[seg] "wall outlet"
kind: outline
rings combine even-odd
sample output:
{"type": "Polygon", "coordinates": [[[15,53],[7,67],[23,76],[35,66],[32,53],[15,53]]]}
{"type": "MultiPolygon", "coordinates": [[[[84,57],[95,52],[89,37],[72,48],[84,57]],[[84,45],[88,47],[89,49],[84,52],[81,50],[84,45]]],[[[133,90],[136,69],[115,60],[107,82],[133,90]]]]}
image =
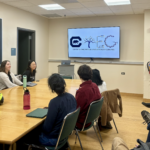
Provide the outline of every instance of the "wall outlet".
{"type": "Polygon", "coordinates": [[[125,72],[121,72],[121,75],[125,75],[125,72]]]}

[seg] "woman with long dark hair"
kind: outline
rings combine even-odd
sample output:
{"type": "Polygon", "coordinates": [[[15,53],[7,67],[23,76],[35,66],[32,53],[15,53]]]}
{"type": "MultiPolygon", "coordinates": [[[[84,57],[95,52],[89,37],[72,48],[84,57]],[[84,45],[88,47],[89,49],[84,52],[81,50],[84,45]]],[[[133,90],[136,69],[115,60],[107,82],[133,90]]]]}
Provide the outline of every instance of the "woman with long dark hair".
{"type": "Polygon", "coordinates": [[[105,92],[103,91],[107,91],[106,83],[103,81],[100,75],[100,74],[99,70],[95,69],[94,70],[93,68],[92,73],[93,71],[92,82],[96,83],[100,91],[100,93],[105,92]]]}
{"type": "Polygon", "coordinates": [[[11,64],[9,60],[6,60],[2,62],[0,68],[0,90],[13,87],[20,85],[24,84],[19,80],[18,80],[14,74],[10,71],[11,67],[11,64]]]}
{"type": "Polygon", "coordinates": [[[27,82],[31,82],[35,81],[36,69],[37,66],[35,61],[31,60],[28,62],[28,66],[26,70],[23,74],[23,76],[26,75],[27,77],[27,82]]]}
{"type": "MultiPolygon", "coordinates": [[[[92,82],[96,83],[99,89],[100,93],[104,93],[102,92],[107,91],[106,83],[103,81],[100,75],[100,74],[99,70],[95,69],[92,70],[93,75],[92,78],[92,82]]],[[[102,126],[101,123],[100,119],[99,122],[99,123],[101,127],[109,129],[112,129],[112,127],[110,123],[110,121],[109,123],[108,121],[106,126],[102,126]]]]}

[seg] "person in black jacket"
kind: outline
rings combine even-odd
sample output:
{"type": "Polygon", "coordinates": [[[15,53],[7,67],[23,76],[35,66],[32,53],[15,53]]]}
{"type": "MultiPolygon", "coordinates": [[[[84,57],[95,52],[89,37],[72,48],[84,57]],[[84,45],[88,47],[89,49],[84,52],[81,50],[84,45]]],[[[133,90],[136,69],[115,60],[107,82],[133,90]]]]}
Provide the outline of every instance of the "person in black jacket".
{"type": "Polygon", "coordinates": [[[42,128],[42,132],[39,137],[39,140],[42,145],[49,146],[55,146],[57,142],[59,134],[63,121],[64,118],[67,114],[72,112],[76,110],[76,108],[77,104],[75,99],[74,96],[66,92],[65,88],[66,86],[66,84],[63,78],[58,74],[53,74],[49,77],[48,82],[48,84],[51,90],[57,94],[57,95],[55,98],[51,99],[48,107],[48,111],[47,116],[45,120],[42,128]]]}
{"type": "MultiPolygon", "coordinates": [[[[23,74],[24,77],[25,74],[27,77],[27,82],[31,82],[35,81],[36,69],[37,66],[35,61],[31,60],[28,62],[28,66],[26,70],[23,74]]],[[[22,81],[23,79],[23,78],[22,76],[22,81]]]]}

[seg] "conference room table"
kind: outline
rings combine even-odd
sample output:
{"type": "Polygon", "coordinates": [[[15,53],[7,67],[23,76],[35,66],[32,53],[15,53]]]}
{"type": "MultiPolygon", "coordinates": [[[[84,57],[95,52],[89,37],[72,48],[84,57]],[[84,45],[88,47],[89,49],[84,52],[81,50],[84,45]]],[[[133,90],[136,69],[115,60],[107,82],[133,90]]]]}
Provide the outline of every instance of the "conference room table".
{"type": "MultiPolygon", "coordinates": [[[[38,108],[42,108],[47,107],[51,99],[57,96],[56,93],[52,93],[48,86],[46,77],[45,78],[38,81],[40,82],[34,82],[38,84],[37,85],[33,87],[27,87],[28,90],[29,88],[30,94],[30,104],[31,108],[28,110],[24,110],[23,107],[23,97],[24,91],[22,86],[19,86],[12,88],[7,89],[0,91],[3,95],[4,99],[4,101],[3,105],[0,105],[0,144],[4,144],[3,145],[4,148],[6,143],[9,145],[9,150],[15,150],[16,148],[16,144],[15,144],[18,140],[38,126],[43,122],[45,118],[42,119],[26,117],[26,113],[27,114],[34,110],[38,108]]],[[[68,92],[75,96],[76,91],[81,83],[81,81],[76,79],[66,79],[66,92],[68,92]]]]}

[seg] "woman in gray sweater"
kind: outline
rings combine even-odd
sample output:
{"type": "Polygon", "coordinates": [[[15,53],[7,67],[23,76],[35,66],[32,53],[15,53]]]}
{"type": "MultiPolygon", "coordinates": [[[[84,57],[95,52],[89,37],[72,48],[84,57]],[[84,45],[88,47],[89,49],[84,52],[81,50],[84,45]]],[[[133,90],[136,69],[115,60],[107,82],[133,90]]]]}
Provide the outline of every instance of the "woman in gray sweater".
{"type": "Polygon", "coordinates": [[[6,60],[2,62],[0,68],[0,90],[13,87],[20,85],[24,84],[20,81],[20,80],[16,78],[14,74],[11,72],[10,73],[11,66],[10,61],[6,60]]]}

